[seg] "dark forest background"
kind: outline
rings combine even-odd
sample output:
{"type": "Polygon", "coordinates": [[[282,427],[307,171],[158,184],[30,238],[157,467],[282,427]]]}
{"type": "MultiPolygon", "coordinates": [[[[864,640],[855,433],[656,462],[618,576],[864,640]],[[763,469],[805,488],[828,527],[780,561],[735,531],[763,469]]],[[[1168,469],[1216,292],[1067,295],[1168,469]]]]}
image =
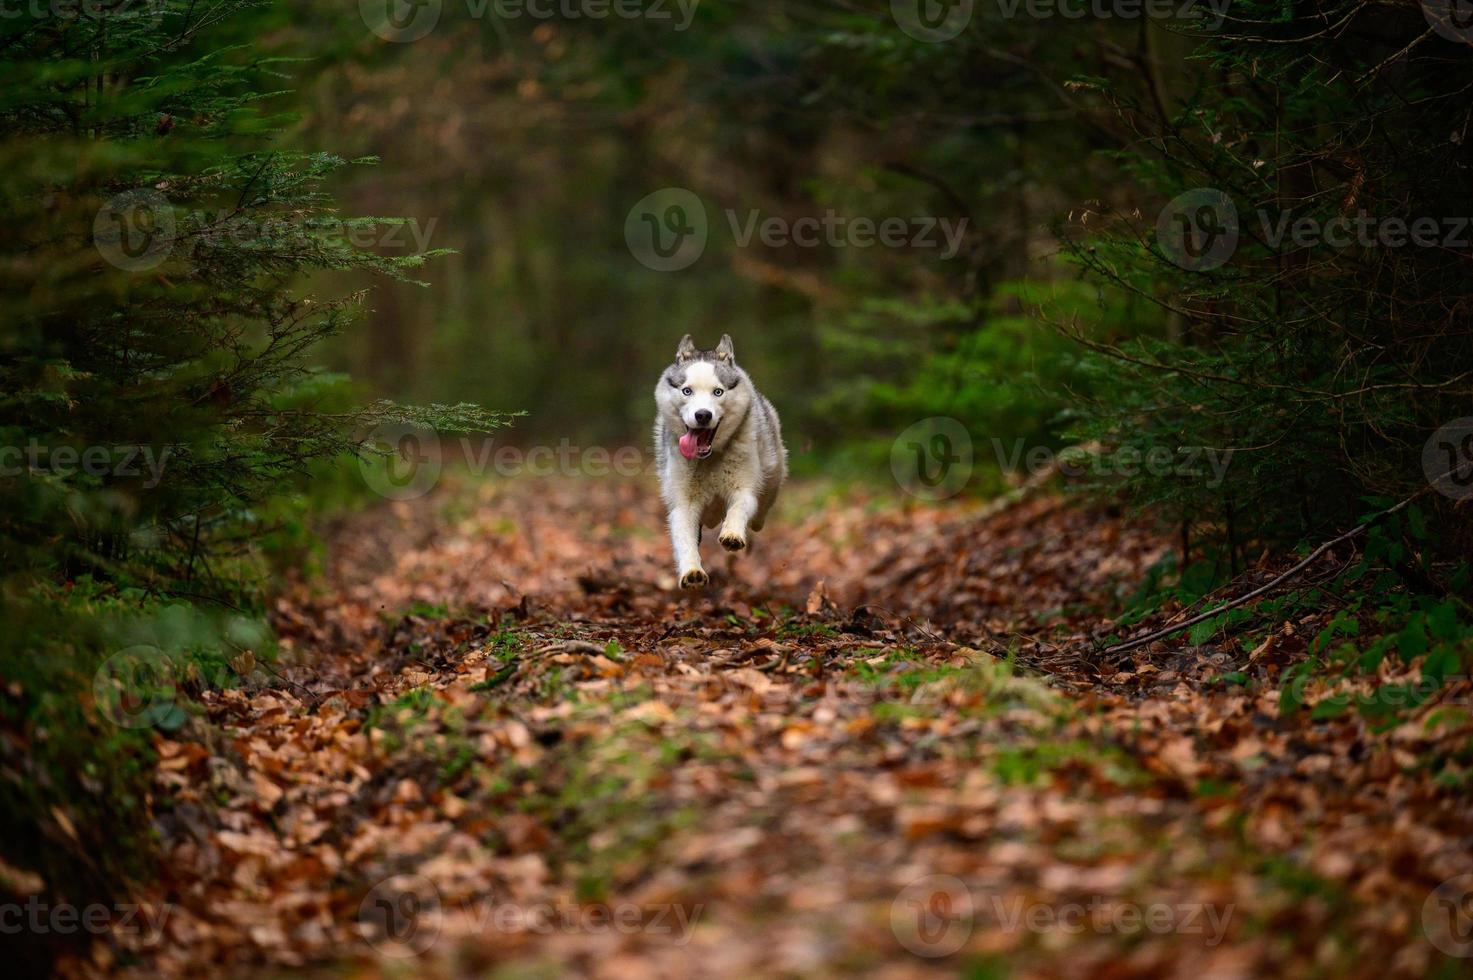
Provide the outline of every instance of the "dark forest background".
{"type": "Polygon", "coordinates": [[[282,567],[311,567],[315,515],[368,497],[357,470],[375,426],[419,426],[520,444],[646,445],[653,382],[684,332],[711,346],[723,332],[783,415],[797,472],[894,488],[889,462],[897,435],[924,418],[956,418],[970,434],[977,462],[965,500],[1004,491],[1030,475],[1000,465],[994,447],[1041,446],[1108,458],[1201,448],[1233,453],[1225,477],[1084,469],[1069,485],[1101,494],[1180,535],[1181,551],[1161,580],[1198,597],[1260,556],[1317,544],[1410,497],[1415,504],[1376,524],[1352,590],[1406,590],[1396,622],[1467,603],[1466,523],[1455,480],[1427,493],[1436,466],[1469,457],[1470,315],[1469,179],[1473,32],[1439,4],[1233,0],[1220,24],[1206,6],[1169,19],[1029,17],[1030,7],[977,2],[955,37],[932,41],[902,27],[888,2],[699,2],[686,29],[677,6],[666,20],[478,15],[450,0],[424,38],[386,41],[358,2],[103,1],[8,9],[0,24],[0,427],[6,446],[41,446],[32,463],[0,478],[4,701],[0,784],[7,854],[29,856],[57,892],[118,889],[148,868],[147,739],[99,717],[114,689],[94,681],[124,640],[179,655],[186,690],[229,683],[242,658],[272,655],[263,597],[282,567]],[[960,249],[739,245],[726,214],[965,220],[960,249]],[[625,240],[632,208],[670,186],[693,191],[705,208],[709,244],[690,267],[664,273],[641,264],[625,240]],[[1270,234],[1285,215],[1318,227],[1360,216],[1437,223],[1426,243],[1270,234]],[[173,452],[163,480],[69,469],[57,452],[144,445],[173,452]],[[1229,231],[1237,245],[1220,264],[1201,259],[1229,231]],[[145,250],[118,262],[119,234],[145,250]]]}

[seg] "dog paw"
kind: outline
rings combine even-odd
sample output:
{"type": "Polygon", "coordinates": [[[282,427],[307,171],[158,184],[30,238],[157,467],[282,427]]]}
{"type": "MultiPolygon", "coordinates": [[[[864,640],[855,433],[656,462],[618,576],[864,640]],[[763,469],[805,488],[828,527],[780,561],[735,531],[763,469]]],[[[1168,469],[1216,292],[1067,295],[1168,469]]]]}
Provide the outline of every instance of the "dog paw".
{"type": "Polygon", "coordinates": [[[719,537],[719,541],[722,547],[731,552],[743,550],[748,545],[745,536],[729,531],[723,531],[719,537]]]}
{"type": "Polygon", "coordinates": [[[706,572],[699,568],[686,571],[681,575],[679,585],[682,590],[696,590],[705,588],[709,583],[709,578],[706,572]]]}

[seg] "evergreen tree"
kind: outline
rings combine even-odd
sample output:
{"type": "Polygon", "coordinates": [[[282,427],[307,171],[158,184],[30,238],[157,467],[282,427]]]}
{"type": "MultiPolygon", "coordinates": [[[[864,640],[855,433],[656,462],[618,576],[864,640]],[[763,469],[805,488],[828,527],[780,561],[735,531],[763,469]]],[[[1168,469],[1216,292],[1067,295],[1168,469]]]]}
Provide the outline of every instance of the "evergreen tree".
{"type": "MultiPolygon", "coordinates": [[[[1096,353],[1105,388],[1075,432],[1142,455],[1189,445],[1234,452],[1223,482],[1139,473],[1117,484],[1135,504],[1214,535],[1235,569],[1249,539],[1280,541],[1319,537],[1354,524],[1365,512],[1423,489],[1440,460],[1433,434],[1467,414],[1473,359],[1468,311],[1473,243],[1466,88],[1473,80],[1472,36],[1429,27],[1432,11],[1338,2],[1294,6],[1251,2],[1234,4],[1223,30],[1202,39],[1195,60],[1175,70],[1153,69],[1135,90],[1097,78],[1078,82],[1107,94],[1138,138],[1124,158],[1155,201],[1135,211],[1098,207],[1110,233],[1076,235],[1071,253],[1089,271],[1161,307],[1173,328],[1164,336],[1125,343],[1079,338],[1096,353]]],[[[1459,538],[1451,499],[1431,497],[1440,520],[1432,535],[1449,545],[1459,538]]]]}
{"type": "MultiPolygon", "coordinates": [[[[323,184],[345,161],[278,145],[286,63],[263,55],[252,40],[272,11],[256,0],[57,0],[8,6],[0,26],[0,280],[0,616],[8,626],[0,645],[0,720],[11,737],[0,739],[0,804],[6,855],[40,871],[55,894],[109,888],[139,860],[146,817],[147,741],[93,711],[94,674],[123,634],[109,618],[172,598],[238,607],[252,603],[240,565],[261,529],[256,507],[320,459],[373,449],[363,435],[381,425],[420,424],[465,431],[494,427],[499,418],[469,405],[408,410],[384,403],[353,409],[342,381],[309,368],[313,345],[344,328],[361,307],[359,294],[321,300],[300,290],[309,274],[359,269],[404,281],[432,254],[385,256],[371,247],[386,219],[340,217],[323,184]],[[67,834],[47,816],[69,813],[67,834]]],[[[183,606],[167,612],[180,649],[238,653],[183,606]]]]}

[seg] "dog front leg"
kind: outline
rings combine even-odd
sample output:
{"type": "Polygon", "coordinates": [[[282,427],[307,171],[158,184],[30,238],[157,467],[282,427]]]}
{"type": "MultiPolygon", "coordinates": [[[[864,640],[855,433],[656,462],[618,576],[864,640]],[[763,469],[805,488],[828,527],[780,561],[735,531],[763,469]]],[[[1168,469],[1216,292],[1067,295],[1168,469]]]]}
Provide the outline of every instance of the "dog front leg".
{"type": "Polygon", "coordinates": [[[672,509],[669,514],[669,525],[675,559],[679,576],[679,586],[683,589],[700,589],[708,584],[709,579],[701,564],[699,548],[700,513],[697,508],[687,506],[672,509]]]}
{"type": "Polygon", "coordinates": [[[739,491],[731,497],[719,534],[719,540],[722,546],[729,551],[739,551],[747,547],[749,523],[759,507],[756,495],[749,491],[739,491]]]}

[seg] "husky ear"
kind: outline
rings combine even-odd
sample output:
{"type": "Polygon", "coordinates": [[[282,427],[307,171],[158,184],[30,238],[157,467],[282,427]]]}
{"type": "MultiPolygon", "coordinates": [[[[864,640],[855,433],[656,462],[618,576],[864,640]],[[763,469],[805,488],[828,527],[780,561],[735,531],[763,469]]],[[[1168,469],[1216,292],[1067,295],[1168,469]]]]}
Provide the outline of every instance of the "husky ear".
{"type": "Polygon", "coordinates": [[[686,334],[679,343],[676,354],[676,361],[680,363],[692,360],[697,356],[698,350],[690,334],[686,334]]]}
{"type": "Polygon", "coordinates": [[[715,355],[718,360],[728,364],[734,364],[734,348],[733,343],[729,335],[723,334],[720,342],[715,350],[715,355]]]}

